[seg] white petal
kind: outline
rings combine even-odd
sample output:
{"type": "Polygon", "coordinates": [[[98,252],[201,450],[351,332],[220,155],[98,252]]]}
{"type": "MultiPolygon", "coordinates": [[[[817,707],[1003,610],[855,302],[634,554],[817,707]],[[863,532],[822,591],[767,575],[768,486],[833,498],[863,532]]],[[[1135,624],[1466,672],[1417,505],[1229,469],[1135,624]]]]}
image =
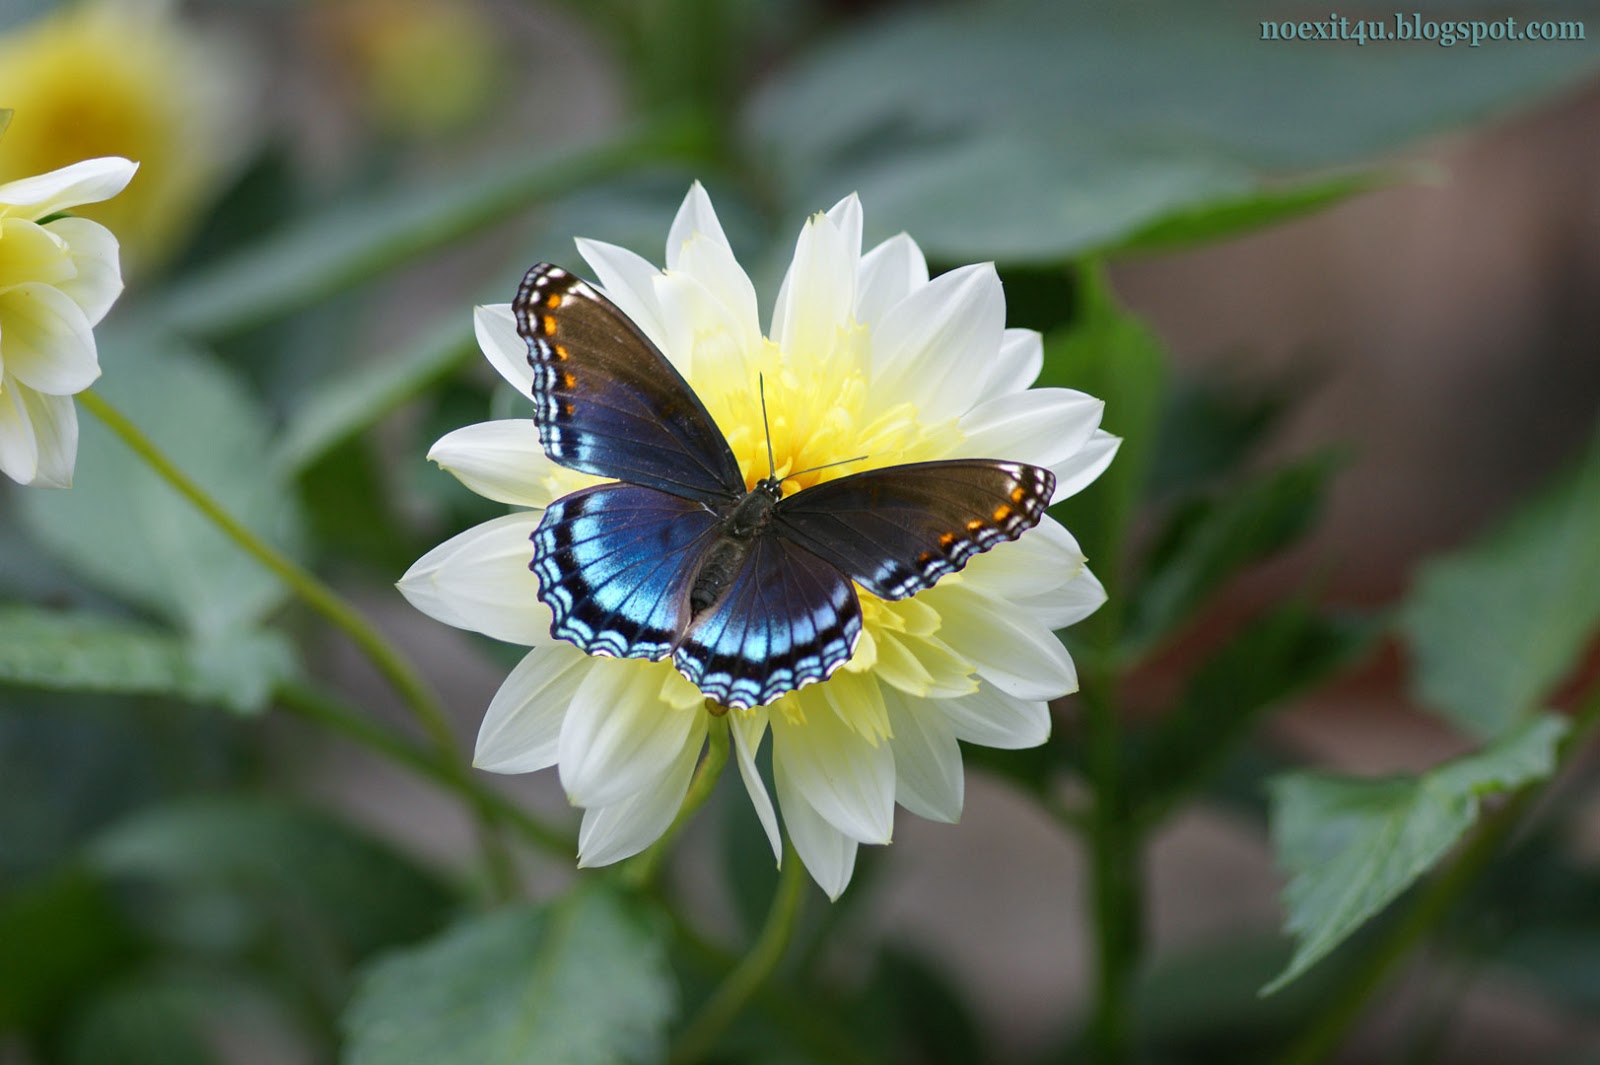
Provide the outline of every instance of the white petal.
{"type": "Polygon", "coordinates": [[[1060,523],[1046,515],[1037,526],[1015,541],[999,543],[988,552],[973,558],[964,572],[963,580],[995,599],[1007,602],[1048,595],[1074,579],[1082,570],[1085,558],[1076,540],[1060,523]]]}
{"type": "Polygon", "coordinates": [[[14,214],[20,217],[38,219],[74,206],[106,200],[122,191],[137,170],[137,164],[121,157],[107,157],[81,161],[51,172],[0,185],[0,214],[14,214]],[[19,211],[6,211],[7,206],[23,208],[19,211]]]}
{"type": "Polygon", "coordinates": [[[468,529],[428,552],[412,566],[396,585],[411,605],[439,621],[512,643],[536,646],[550,642],[551,614],[538,598],[538,580],[529,568],[533,551],[530,539],[542,516],[537,513],[521,512],[500,517],[468,529]]]}
{"type": "Polygon", "coordinates": [[[790,780],[816,811],[837,829],[859,842],[886,843],[892,838],[894,795],[894,760],[888,744],[874,746],[839,719],[838,715],[810,710],[802,723],[792,723],[784,713],[771,714],[774,766],[783,766],[790,780]]]}
{"type": "Polygon", "coordinates": [[[592,268],[603,292],[659,348],[665,349],[666,334],[661,317],[661,308],[654,291],[654,282],[662,273],[649,261],[629,250],[616,245],[579,237],[576,242],[579,253],[592,268]]]}
{"type": "Polygon", "coordinates": [[[803,792],[790,781],[782,763],[774,762],[774,776],[785,825],[797,853],[814,879],[831,900],[837,900],[848,885],[852,875],[858,846],[857,842],[841,833],[818,814],[805,797],[803,792]]]}
{"type": "Polygon", "coordinates": [[[1083,392],[1061,388],[1042,388],[1006,396],[980,404],[961,417],[957,427],[965,438],[959,448],[961,456],[999,458],[1049,467],[1072,458],[1086,444],[1099,425],[1105,403],[1083,392]]]}
{"type": "Polygon", "coordinates": [[[1032,387],[1043,367],[1042,334],[1030,329],[1009,328],[1004,331],[1003,338],[993,371],[984,389],[976,398],[977,403],[1016,393],[1032,387]]]}
{"type": "Polygon", "coordinates": [[[675,709],[658,698],[662,684],[661,665],[630,660],[599,661],[586,673],[564,719],[559,740],[559,765],[561,781],[572,804],[585,807],[609,805],[656,785],[671,769],[692,736],[704,736],[703,708],[675,709]]]}
{"type": "Polygon", "coordinates": [[[31,485],[36,487],[71,488],[78,442],[78,424],[75,406],[71,397],[41,394],[22,387],[13,386],[27,412],[32,429],[37,454],[35,475],[31,485]]]}
{"type": "Polygon", "coordinates": [[[949,721],[956,736],[962,740],[984,746],[1003,749],[1023,749],[1037,746],[1047,741],[1051,731],[1051,718],[1048,703],[1043,700],[1020,699],[1009,695],[986,683],[976,693],[956,699],[940,700],[939,707],[949,721]]]}
{"type": "Polygon", "coordinates": [[[694,276],[684,271],[657,276],[655,286],[660,305],[663,334],[662,351],[684,376],[711,383],[742,379],[747,372],[747,357],[755,341],[749,327],[754,320],[742,322],[694,276]]]}
{"type": "Polygon", "coordinates": [[[986,385],[1003,337],[1005,305],[1000,281],[992,263],[957,268],[936,278],[891,308],[872,332],[872,388],[914,402],[923,421],[937,421],[963,414],[986,385]]]}
{"type": "Polygon", "coordinates": [[[668,270],[682,269],[681,257],[685,244],[699,236],[725,249],[731,249],[708,195],[700,181],[696,180],[692,185],[678,211],[670,228],[666,248],[666,266],[668,270]]]}
{"type": "MultiPolygon", "coordinates": [[[[758,350],[761,340],[756,291],[749,278],[726,243],[717,241],[703,235],[697,235],[689,240],[681,250],[675,270],[694,278],[720,309],[722,315],[731,325],[743,353],[758,350]]],[[[663,306],[663,319],[667,310],[663,306]]]]}
{"type": "Polygon", "coordinates": [[[1052,503],[1068,498],[1089,485],[1109,466],[1120,446],[1121,438],[1097,429],[1086,444],[1076,454],[1061,462],[1055,463],[1051,467],[1057,478],[1057,484],[1052,503]]]}
{"type": "Polygon", "coordinates": [[[1069,654],[1051,629],[970,587],[964,584],[948,588],[936,587],[924,595],[942,593],[936,602],[941,618],[939,637],[961,656],[974,664],[982,678],[1009,693],[1023,699],[1051,699],[1078,690],[1076,671],[1069,654]]]}
{"type": "Polygon", "coordinates": [[[504,419],[471,425],[452,431],[433,445],[427,457],[448,471],[475,493],[496,501],[519,506],[541,508],[549,505],[555,497],[546,478],[560,469],[545,453],[539,439],[537,423],[527,419],[504,419]]]}
{"type": "Polygon", "coordinates": [[[490,703],[477,736],[473,766],[486,771],[509,774],[534,772],[557,763],[558,743],[561,724],[585,674],[596,661],[566,641],[557,641],[531,650],[509,674],[490,703]]]}
{"type": "Polygon", "coordinates": [[[858,195],[853,192],[842,199],[826,212],[826,216],[838,230],[842,243],[851,262],[852,291],[854,291],[854,281],[859,271],[863,226],[863,211],[858,195]]]}
{"type": "Polygon", "coordinates": [[[805,359],[818,359],[833,349],[838,331],[849,324],[854,306],[854,288],[859,249],[849,247],[844,234],[827,215],[818,215],[809,220],[800,234],[789,270],[780,288],[770,334],[785,355],[805,359]]]}
{"type": "Polygon", "coordinates": [[[954,729],[935,701],[909,697],[897,691],[886,691],[885,696],[894,733],[891,745],[894,756],[896,780],[896,801],[915,814],[932,820],[953,823],[959,820],[964,798],[964,774],[961,756],[954,729]]]}
{"type": "Polygon", "coordinates": [[[474,307],[474,330],[480,347],[497,372],[523,396],[531,398],[534,382],[534,374],[528,359],[527,342],[518,334],[514,316],[509,303],[474,307]]]}
{"type": "Polygon", "coordinates": [[[78,276],[55,286],[81,307],[91,326],[99,323],[123,290],[118,243],[115,237],[106,227],[88,219],[69,217],[51,222],[47,228],[67,242],[72,263],[78,276]]]}
{"type": "Polygon", "coordinates": [[[746,712],[737,712],[729,714],[729,723],[739,772],[756,813],[772,848],[775,861],[781,863],[782,845],[775,811],[756,763],[756,756],[767,727],[768,716],[764,707],[746,712]]]}
{"type": "Polygon", "coordinates": [[[857,321],[867,325],[875,325],[889,309],[928,282],[928,268],[919,247],[908,235],[902,233],[883,242],[864,255],[860,262],[855,311],[857,321]]]}
{"type": "Polygon", "coordinates": [[[0,471],[21,485],[32,485],[39,473],[38,447],[31,421],[22,397],[22,390],[15,382],[5,381],[0,389],[0,471]]]}
{"type": "Polygon", "coordinates": [[[587,809],[581,823],[579,837],[579,867],[604,866],[637,854],[657,840],[673,821],[684,800],[705,738],[706,714],[695,715],[696,727],[674,761],[655,783],[620,801],[587,809]]]}
{"type": "Polygon", "coordinates": [[[1082,567],[1071,580],[1047,595],[1022,598],[1013,601],[1013,605],[1044,626],[1057,630],[1073,625],[1092,614],[1106,601],[1107,595],[1101,583],[1087,567],[1082,567]]]}
{"type": "Polygon", "coordinates": [[[59,289],[40,283],[23,283],[0,293],[0,321],[4,322],[0,337],[0,362],[8,379],[12,378],[37,391],[55,395],[70,395],[87,389],[101,374],[91,327],[82,309],[59,289]]]}

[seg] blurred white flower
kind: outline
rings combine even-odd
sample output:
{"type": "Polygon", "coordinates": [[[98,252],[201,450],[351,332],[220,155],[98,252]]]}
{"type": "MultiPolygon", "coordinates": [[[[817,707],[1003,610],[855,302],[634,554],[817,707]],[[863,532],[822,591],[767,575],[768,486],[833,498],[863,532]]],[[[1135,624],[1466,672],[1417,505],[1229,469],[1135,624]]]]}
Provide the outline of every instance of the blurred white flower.
{"type": "Polygon", "coordinates": [[[43,175],[0,184],[0,470],[19,484],[68,488],[72,479],[78,440],[76,413],[71,397],[89,387],[100,373],[93,329],[122,291],[117,239],[100,223],[60,214],[78,205],[103,201],[118,194],[133,176],[137,165],[124,158],[86,160],[43,175]]]}
{"type": "MultiPolygon", "coordinates": [[[[693,186],[670,230],[664,272],[622,248],[583,239],[577,243],[604,290],[684,374],[729,440],[750,484],[768,472],[758,382],[764,376],[772,445],[780,475],[862,455],[870,459],[789,479],[800,487],[877,466],[960,457],[1000,458],[1047,467],[1057,476],[1056,500],[1080,491],[1109,464],[1120,441],[1098,428],[1103,404],[1079,391],[1029,388],[1043,365],[1040,335],[1006,327],[1001,281],[990,263],[960,268],[930,280],[920,248],[903,233],[861,254],[861,205],[853,195],[805,224],[766,335],[759,329],[755,288],[737,263],[704,189],[693,186]]],[[[849,884],[859,843],[889,843],[896,803],[923,817],[954,822],[962,809],[964,778],[958,740],[1009,749],[1038,745],[1051,733],[1048,700],[1077,690],[1074,664],[1053,631],[1087,617],[1105,597],[1072,536],[1049,517],[1015,542],[1003,543],[909,600],[881,601],[857,586],[865,627],[853,658],[828,679],[749,710],[728,710],[737,765],[776,855],[782,855],[777,817],[756,761],[770,731],[772,773],[787,832],[810,873],[832,898],[849,884]]],[[[707,700],[666,662],[591,657],[550,635],[551,616],[538,598],[529,540],[542,515],[525,509],[463,532],[418,560],[398,585],[414,606],[440,621],[532,648],[493,699],[479,733],[475,764],[492,772],[523,773],[556,765],[570,801],[584,808],[579,857],[585,866],[612,863],[648,847],[672,822],[708,732],[707,700]]],[[[501,420],[465,427],[438,440],[429,456],[482,496],[536,509],[595,480],[548,460],[532,420],[501,420]]],[[[477,309],[477,337],[492,365],[525,396],[532,392],[532,371],[508,305],[477,309]]]]}
{"type": "Polygon", "coordinates": [[[0,105],[16,111],[0,155],[0,182],[38,173],[91,157],[123,156],[140,161],[139,179],[116,201],[87,209],[83,214],[117,233],[130,274],[160,263],[179,250],[257,125],[248,104],[254,93],[255,70],[245,54],[180,18],[174,0],[84,0],[64,6],[0,34],[0,105]]]}

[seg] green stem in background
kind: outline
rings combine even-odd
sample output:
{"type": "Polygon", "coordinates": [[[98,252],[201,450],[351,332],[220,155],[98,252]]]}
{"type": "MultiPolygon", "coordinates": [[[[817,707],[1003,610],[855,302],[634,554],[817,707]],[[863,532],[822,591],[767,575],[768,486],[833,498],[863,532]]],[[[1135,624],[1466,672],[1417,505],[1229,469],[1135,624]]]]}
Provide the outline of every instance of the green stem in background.
{"type": "Polygon", "coordinates": [[[678,812],[670,825],[659,839],[624,868],[622,876],[636,887],[647,888],[653,883],[665,855],[684,826],[708,799],[715,787],[727,762],[729,754],[729,726],[724,715],[711,715],[708,731],[709,746],[697,769],[678,812]]]}
{"type": "Polygon", "coordinates": [[[1526,787],[1486,819],[1474,836],[1450,865],[1424,887],[1404,915],[1389,930],[1319,1012],[1316,1019],[1280,1060],[1286,1065],[1317,1065],[1334,1053],[1400,963],[1446,917],[1502,849],[1547,788],[1571,762],[1600,725],[1600,685],[1586,695],[1561,746],[1555,772],[1542,784],[1526,787]]]}
{"type": "Polygon", "coordinates": [[[764,924],[750,950],[719,985],[681,1033],[669,1058],[669,1065],[689,1065],[704,1058],[721,1035],[773,973],[782,960],[793,934],[801,907],[806,875],[804,867],[792,845],[786,841],[781,875],[764,924]]]}
{"type": "MultiPolygon", "coordinates": [[[[124,442],[140,459],[241,548],[281,579],[306,604],[348,635],[395,689],[443,759],[452,765],[464,789],[470,789],[470,774],[441,703],[422,678],[376,628],[320,580],[270,544],[266,543],[224,510],[217,501],[172,462],[134,423],[96,392],[88,391],[78,394],[78,400],[124,442]]],[[[515,878],[508,853],[493,831],[493,814],[479,805],[482,841],[486,861],[496,892],[505,897],[514,891],[515,878]]]]}
{"type": "Polygon", "coordinates": [[[533,817],[513,801],[474,777],[456,772],[451,761],[444,760],[437,753],[414,742],[324,694],[303,686],[288,685],[274,693],[279,705],[307,721],[317,724],[389,759],[492,812],[534,846],[568,858],[576,852],[576,843],[573,838],[533,817]]]}
{"type": "Polygon", "coordinates": [[[1108,667],[1102,676],[1086,681],[1083,696],[1089,774],[1093,783],[1094,802],[1089,819],[1091,925],[1097,946],[1094,991],[1088,1035],[1098,1065],[1120,1065],[1132,1061],[1135,1021],[1132,999],[1142,945],[1142,885],[1140,875],[1142,840],[1126,795],[1120,726],[1113,696],[1114,682],[1108,667]]]}

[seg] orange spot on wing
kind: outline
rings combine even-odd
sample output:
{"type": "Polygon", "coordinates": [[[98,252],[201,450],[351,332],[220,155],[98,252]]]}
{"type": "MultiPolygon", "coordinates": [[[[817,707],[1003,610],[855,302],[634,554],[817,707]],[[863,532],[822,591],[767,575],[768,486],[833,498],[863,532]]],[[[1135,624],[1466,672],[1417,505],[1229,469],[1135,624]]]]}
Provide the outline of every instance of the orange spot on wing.
{"type": "Polygon", "coordinates": [[[552,293],[546,299],[545,303],[548,308],[552,310],[556,309],[562,304],[562,298],[560,294],[552,293]]]}
{"type": "Polygon", "coordinates": [[[568,350],[564,345],[553,345],[555,356],[558,361],[566,361],[571,356],[568,350]]]}
{"type": "Polygon", "coordinates": [[[994,521],[998,523],[1005,521],[1012,512],[1012,508],[1008,505],[1003,504],[995,509],[992,516],[994,521]]]}
{"type": "Polygon", "coordinates": [[[549,315],[545,315],[541,317],[541,324],[542,330],[546,336],[555,334],[557,327],[556,321],[554,317],[549,315]]]}
{"type": "Polygon", "coordinates": [[[956,539],[956,535],[952,532],[944,532],[939,539],[939,547],[947,549],[953,545],[956,539]]]}
{"type": "Polygon", "coordinates": [[[1018,486],[1010,494],[1011,500],[1015,503],[1022,503],[1027,496],[1027,492],[1024,487],[1018,486]]]}
{"type": "Polygon", "coordinates": [[[984,522],[980,519],[975,518],[966,523],[967,530],[971,532],[975,532],[983,528],[984,522]]]}
{"type": "Polygon", "coordinates": [[[563,388],[570,390],[574,389],[576,384],[576,379],[574,375],[569,372],[562,373],[562,382],[563,388]]]}

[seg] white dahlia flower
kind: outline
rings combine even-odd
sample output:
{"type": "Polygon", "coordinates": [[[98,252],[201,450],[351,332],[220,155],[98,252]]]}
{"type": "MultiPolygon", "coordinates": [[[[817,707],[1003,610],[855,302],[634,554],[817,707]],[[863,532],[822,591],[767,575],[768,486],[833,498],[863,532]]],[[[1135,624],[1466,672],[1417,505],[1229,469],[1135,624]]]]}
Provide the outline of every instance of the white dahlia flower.
{"type": "MultiPolygon", "coordinates": [[[[1089,615],[1105,597],[1072,536],[1050,517],[908,600],[882,601],[857,586],[865,624],[852,658],[830,678],[748,710],[714,708],[670,663],[589,656],[550,634],[552,618],[529,566],[541,507],[596,480],[547,459],[534,420],[500,420],[464,427],[440,439],[428,456],[479,494],[523,509],[472,528],[426,554],[398,584],[412,605],[440,621],[532,648],[492,700],[478,736],[475,765],[486,770],[520,774],[556,765],[570,802],[583,808],[579,863],[604,866],[643,850],[666,830],[684,797],[714,710],[728,715],[739,773],[780,861],[779,821],[756,762],[768,733],[779,810],[797,852],[822,889],[836,898],[849,883],[859,843],[889,843],[896,803],[925,818],[954,822],[962,811],[964,780],[958,741],[1015,749],[1041,744],[1050,734],[1049,700],[1077,689],[1074,665],[1054,632],[1089,615]]],[[[759,386],[764,378],[772,447],[780,476],[864,455],[868,459],[786,480],[798,488],[872,467],[963,457],[1027,462],[1055,472],[1057,501],[1084,488],[1109,464],[1120,441],[1099,429],[1102,402],[1066,388],[1029,390],[1043,363],[1040,335],[1006,327],[1001,281],[991,263],[964,267],[931,279],[918,246],[903,233],[861,254],[861,206],[854,195],[804,225],[766,335],[760,330],[755,289],[731,251],[705,190],[694,185],[668,234],[665,271],[623,248],[583,239],[577,245],[607,296],[645,332],[696,390],[731,445],[750,485],[769,474],[759,386]]],[[[519,391],[530,395],[535,377],[508,305],[477,308],[476,335],[491,364],[519,391]]]]}
{"type": "Polygon", "coordinates": [[[117,241],[105,227],[91,220],[61,215],[66,209],[115,197],[130,181],[137,165],[119,157],[84,161],[41,175],[0,184],[0,471],[23,485],[70,487],[76,458],[78,428],[72,396],[90,386],[101,374],[92,328],[102,319],[122,290],[117,241]]]}

